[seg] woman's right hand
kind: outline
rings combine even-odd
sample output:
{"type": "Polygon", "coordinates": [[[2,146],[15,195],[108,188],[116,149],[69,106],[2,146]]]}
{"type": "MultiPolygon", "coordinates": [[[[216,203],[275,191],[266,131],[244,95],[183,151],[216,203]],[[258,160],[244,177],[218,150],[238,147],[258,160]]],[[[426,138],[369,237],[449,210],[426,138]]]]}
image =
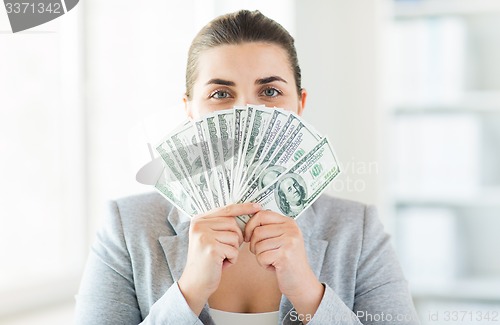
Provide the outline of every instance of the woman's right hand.
{"type": "Polygon", "coordinates": [[[240,245],[243,241],[243,235],[235,219],[236,216],[245,215],[253,215],[262,209],[258,204],[250,203],[243,204],[233,204],[211,210],[203,214],[193,217],[190,224],[189,235],[189,243],[187,261],[183,273],[178,282],[179,287],[187,302],[195,314],[199,315],[209,297],[216,291],[219,285],[223,269],[237,262],[240,245]]]}

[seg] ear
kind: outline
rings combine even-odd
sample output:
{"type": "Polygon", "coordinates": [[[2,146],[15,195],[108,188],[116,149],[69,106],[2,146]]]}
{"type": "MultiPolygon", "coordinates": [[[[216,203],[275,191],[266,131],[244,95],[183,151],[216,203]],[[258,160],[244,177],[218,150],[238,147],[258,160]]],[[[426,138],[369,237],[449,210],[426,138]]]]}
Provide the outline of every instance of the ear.
{"type": "Polygon", "coordinates": [[[186,94],[184,94],[183,97],[184,109],[187,116],[191,119],[193,119],[192,115],[192,111],[191,100],[190,102],[186,94]]]}
{"type": "Polygon", "coordinates": [[[307,93],[306,89],[302,88],[301,91],[301,95],[299,103],[297,115],[302,116],[302,114],[305,108],[306,103],[307,93]]]}

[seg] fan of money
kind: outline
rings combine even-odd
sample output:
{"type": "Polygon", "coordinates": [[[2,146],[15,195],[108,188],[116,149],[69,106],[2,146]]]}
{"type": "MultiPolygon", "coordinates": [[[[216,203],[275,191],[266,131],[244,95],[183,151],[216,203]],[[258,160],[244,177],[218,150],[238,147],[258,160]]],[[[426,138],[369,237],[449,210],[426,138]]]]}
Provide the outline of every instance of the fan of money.
{"type": "MultiPolygon", "coordinates": [[[[231,203],[257,202],[264,208],[295,218],[314,202],[340,172],[339,165],[329,141],[295,113],[278,108],[270,108],[263,106],[248,105],[244,107],[234,107],[230,109],[217,111],[196,121],[187,121],[162,139],[155,147],[161,158],[153,162],[157,171],[151,184],[161,194],[179,209],[191,216],[231,203]]],[[[239,216],[237,220],[242,229],[250,216],[239,216]]]]}

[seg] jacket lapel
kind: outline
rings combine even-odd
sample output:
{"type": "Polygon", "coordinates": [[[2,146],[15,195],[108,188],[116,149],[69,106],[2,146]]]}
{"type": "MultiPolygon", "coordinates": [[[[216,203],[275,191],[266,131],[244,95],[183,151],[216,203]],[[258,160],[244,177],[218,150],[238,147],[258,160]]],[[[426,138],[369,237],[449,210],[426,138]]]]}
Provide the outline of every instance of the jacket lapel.
{"type": "MultiPolygon", "coordinates": [[[[190,216],[180,215],[177,209],[172,209],[167,217],[167,218],[175,233],[175,235],[167,236],[160,236],[159,241],[163,249],[172,278],[174,282],[178,281],[185,267],[188,250],[189,238],[189,232],[190,216]]],[[[209,312],[208,304],[205,305],[200,314],[199,317],[203,324],[213,325],[214,324],[209,312]]]]}
{"type": "Polygon", "coordinates": [[[296,221],[300,229],[301,229],[304,240],[305,249],[307,254],[309,265],[318,279],[320,276],[326,250],[328,245],[328,241],[320,238],[322,232],[320,228],[323,225],[318,224],[316,214],[313,205],[304,211],[302,215],[296,221]]]}
{"type": "MultiPolygon", "coordinates": [[[[310,267],[319,280],[326,250],[328,245],[328,241],[316,237],[320,232],[314,229],[318,226],[314,224],[316,220],[314,208],[312,205],[296,220],[302,232],[304,239],[304,243],[310,267]]],[[[294,308],[290,301],[283,295],[280,304],[280,324],[289,315],[290,311],[294,308]]]]}
{"type": "Polygon", "coordinates": [[[179,213],[177,209],[171,209],[167,218],[175,233],[174,235],[160,237],[159,241],[163,249],[167,262],[168,267],[174,282],[179,280],[185,266],[188,249],[189,237],[189,217],[179,213]]]}

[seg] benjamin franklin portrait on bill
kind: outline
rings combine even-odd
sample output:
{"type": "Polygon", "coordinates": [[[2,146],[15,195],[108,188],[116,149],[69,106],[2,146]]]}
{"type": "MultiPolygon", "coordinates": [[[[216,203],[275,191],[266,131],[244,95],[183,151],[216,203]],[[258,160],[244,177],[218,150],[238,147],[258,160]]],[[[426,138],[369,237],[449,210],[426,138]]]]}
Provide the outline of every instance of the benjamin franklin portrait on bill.
{"type": "Polygon", "coordinates": [[[301,176],[294,173],[289,173],[284,176],[277,184],[275,190],[275,199],[277,203],[279,208],[285,215],[293,217],[297,216],[302,211],[307,200],[307,196],[305,183],[301,176]]]}
{"type": "Polygon", "coordinates": [[[259,189],[261,190],[263,189],[274,182],[278,177],[281,174],[286,170],[285,167],[284,167],[276,165],[271,167],[270,167],[263,171],[259,178],[258,185],[259,183],[259,189]]]}

